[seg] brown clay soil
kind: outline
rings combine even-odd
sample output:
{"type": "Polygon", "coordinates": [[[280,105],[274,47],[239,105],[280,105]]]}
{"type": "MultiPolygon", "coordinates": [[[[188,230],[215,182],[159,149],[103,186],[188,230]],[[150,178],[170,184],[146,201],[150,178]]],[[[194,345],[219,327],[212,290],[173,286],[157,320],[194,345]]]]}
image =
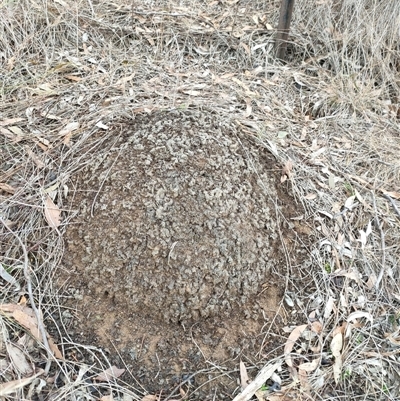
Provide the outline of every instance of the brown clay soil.
{"type": "MultiPolygon", "coordinates": [[[[260,361],[265,354],[284,345],[281,329],[288,321],[277,311],[284,294],[288,261],[295,235],[308,236],[307,228],[299,225],[289,225],[276,217],[281,214],[289,219],[298,215],[291,199],[280,181],[281,169],[272,157],[256,140],[241,132],[233,122],[223,121],[205,111],[167,111],[138,117],[134,120],[115,123],[108,148],[96,155],[87,155],[93,160],[72,179],[75,193],[71,209],[77,213],[66,233],[65,252],[58,276],[58,284],[73,312],[65,321],[66,334],[79,343],[96,346],[106,350],[111,362],[126,368],[132,376],[123,378],[133,385],[136,379],[149,392],[168,394],[184,377],[205,368],[218,370],[222,376],[204,388],[203,398],[212,393],[212,388],[223,399],[231,395],[237,385],[237,374],[231,376],[226,369],[236,369],[241,358],[249,364],[260,361]],[[270,327],[275,336],[268,336],[265,342],[266,327],[270,327]]],[[[296,250],[293,256],[298,264],[305,254],[296,250]]]]}

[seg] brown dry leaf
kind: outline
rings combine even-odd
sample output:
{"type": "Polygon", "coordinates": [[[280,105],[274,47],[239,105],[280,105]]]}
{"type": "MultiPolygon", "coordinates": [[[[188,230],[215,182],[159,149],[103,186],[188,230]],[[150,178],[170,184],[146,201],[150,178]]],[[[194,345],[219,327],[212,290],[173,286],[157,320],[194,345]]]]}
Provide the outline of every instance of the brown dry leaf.
{"type": "Polygon", "coordinates": [[[60,209],[56,206],[50,196],[47,196],[45,202],[45,207],[44,212],[47,223],[48,222],[49,226],[56,229],[61,223],[60,217],[61,213],[60,209]]]}
{"type": "Polygon", "coordinates": [[[0,397],[3,397],[9,394],[14,393],[19,389],[29,384],[36,378],[44,373],[44,369],[40,369],[37,373],[32,376],[28,378],[20,379],[11,381],[4,383],[1,384],[0,389],[0,397]]]}
{"type": "Polygon", "coordinates": [[[10,185],[6,183],[0,183],[0,190],[2,190],[8,193],[13,194],[16,192],[16,189],[14,188],[10,185]]]}
{"type": "Polygon", "coordinates": [[[240,372],[241,386],[243,391],[247,386],[250,381],[247,372],[247,370],[243,361],[240,361],[240,372]]]}
{"type": "Polygon", "coordinates": [[[311,325],[311,330],[317,334],[320,334],[322,332],[323,326],[320,321],[314,321],[311,325]]]}
{"type": "Polygon", "coordinates": [[[16,304],[1,304],[0,306],[0,310],[4,312],[8,312],[11,313],[15,311],[16,310],[23,310],[24,308],[23,306],[16,304]]]}
{"type": "Polygon", "coordinates": [[[109,381],[110,379],[114,379],[120,377],[125,371],[125,369],[120,369],[113,365],[113,366],[105,370],[94,378],[94,380],[101,381],[109,381]]]}
{"type": "Polygon", "coordinates": [[[155,395],[151,395],[149,394],[145,396],[140,400],[143,401],[158,401],[159,399],[159,397],[155,395]]]}
{"type": "Polygon", "coordinates": [[[293,166],[293,162],[289,159],[285,164],[282,169],[281,176],[281,183],[285,182],[286,180],[291,178],[293,166]]]}
{"type": "Polygon", "coordinates": [[[307,327],[308,325],[306,324],[298,326],[292,331],[287,340],[284,348],[285,360],[286,364],[290,367],[293,367],[293,363],[290,354],[292,350],[295,343],[307,327]]]}
{"type": "Polygon", "coordinates": [[[51,351],[52,351],[54,356],[58,359],[64,359],[62,354],[57,345],[55,344],[53,339],[47,333],[49,347],[51,351]]]}
{"type": "Polygon", "coordinates": [[[330,349],[331,347],[332,354],[335,358],[335,361],[333,367],[334,379],[336,384],[338,383],[341,375],[342,367],[342,359],[341,352],[343,345],[343,336],[341,333],[337,333],[333,338],[331,344],[330,349]]]}
{"type": "MultiPolygon", "coordinates": [[[[4,304],[0,306],[0,310],[10,313],[13,318],[22,326],[29,330],[33,337],[42,343],[42,337],[38,328],[37,321],[34,311],[30,308],[23,305],[11,304],[4,304]]],[[[63,355],[59,350],[57,345],[56,345],[51,337],[46,333],[47,335],[49,346],[55,357],[59,359],[63,359],[63,355]]]]}
{"type": "Polygon", "coordinates": [[[32,367],[28,362],[23,351],[22,350],[11,343],[7,343],[7,351],[10,358],[14,366],[22,376],[27,376],[32,375],[33,371],[32,367]]]}
{"type": "MultiPolygon", "coordinates": [[[[28,314],[23,310],[22,310],[17,309],[13,311],[12,316],[16,321],[24,327],[28,329],[31,333],[38,341],[42,341],[42,338],[39,331],[37,324],[37,320],[35,316],[31,316],[28,314]]],[[[31,309],[29,308],[24,308],[27,309],[31,309]]]]}

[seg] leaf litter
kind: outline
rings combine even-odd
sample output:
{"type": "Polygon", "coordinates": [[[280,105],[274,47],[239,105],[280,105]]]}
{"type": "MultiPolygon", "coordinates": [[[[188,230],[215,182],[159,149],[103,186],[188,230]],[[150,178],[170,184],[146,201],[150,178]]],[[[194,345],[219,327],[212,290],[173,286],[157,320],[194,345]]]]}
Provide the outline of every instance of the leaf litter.
{"type": "MultiPolygon", "coordinates": [[[[399,254],[398,231],[399,205],[400,193],[398,188],[399,176],[398,154],[399,148],[398,139],[398,106],[395,96],[391,98],[389,89],[398,93],[398,88],[392,83],[397,81],[390,65],[392,57],[399,57],[395,50],[388,54],[388,60],[382,59],[381,42],[373,41],[378,50],[364,51],[368,56],[359,67],[356,52],[348,51],[352,48],[369,47],[365,36],[374,35],[374,29],[387,39],[382,41],[386,49],[390,49],[391,43],[390,27],[396,26],[392,19],[393,15],[387,7],[384,12],[380,5],[375,8],[376,19],[385,23],[368,24],[368,19],[363,13],[365,2],[358,0],[356,6],[358,14],[352,14],[351,5],[344,4],[336,26],[342,26],[344,31],[352,25],[347,22],[353,18],[360,18],[359,23],[366,30],[360,29],[360,37],[356,32],[347,43],[341,42],[340,35],[324,25],[324,19],[316,17],[321,11],[319,4],[311,9],[306,9],[299,18],[314,20],[316,24],[304,24],[311,27],[307,34],[307,38],[303,38],[295,23],[293,27],[295,33],[293,40],[301,48],[307,48],[309,41],[308,36],[319,38],[317,42],[322,44],[318,54],[327,54],[345,69],[352,70],[362,68],[363,76],[368,77],[373,67],[375,71],[372,77],[374,82],[380,81],[380,96],[368,89],[368,84],[359,85],[356,92],[343,92],[343,88],[354,88],[353,74],[342,74],[340,70],[332,76],[328,63],[312,54],[303,55],[300,66],[293,61],[283,67],[273,64],[275,71],[271,72],[262,66],[260,70],[268,76],[268,80],[260,75],[260,82],[255,85],[254,78],[247,80],[248,75],[236,72],[247,68],[246,59],[251,55],[257,58],[257,52],[261,52],[263,60],[270,55],[264,39],[257,42],[257,35],[251,38],[245,36],[247,31],[252,33],[264,28],[270,32],[275,24],[275,18],[267,13],[246,11],[241,14],[240,8],[233,7],[237,2],[229,3],[225,14],[213,7],[223,7],[219,2],[210,2],[209,8],[201,11],[202,17],[197,21],[197,14],[193,12],[192,4],[182,10],[183,17],[179,20],[161,10],[156,20],[154,14],[155,10],[150,11],[145,8],[135,16],[135,23],[143,27],[135,32],[142,36],[151,44],[162,47],[158,40],[159,33],[154,28],[154,24],[166,28],[165,35],[171,34],[171,39],[178,40],[181,32],[195,40],[197,33],[210,42],[195,47],[207,49],[196,56],[200,58],[212,56],[217,60],[220,54],[224,54],[225,49],[210,46],[217,44],[208,39],[217,28],[219,36],[231,31],[241,39],[236,56],[240,68],[234,65],[234,72],[223,70],[213,71],[212,63],[207,67],[212,71],[207,76],[222,77],[233,80],[220,84],[228,87],[234,83],[228,97],[218,93],[218,100],[225,99],[213,105],[216,112],[223,112],[225,108],[231,114],[238,110],[237,119],[249,118],[245,124],[253,135],[258,136],[265,126],[274,126],[273,135],[264,138],[264,147],[269,149],[277,159],[279,166],[284,166],[290,156],[296,166],[296,183],[288,179],[290,175],[282,170],[281,178],[294,184],[294,196],[301,202],[305,200],[305,219],[309,219],[316,228],[321,227],[314,233],[321,240],[327,240],[332,246],[313,249],[313,259],[319,268],[312,272],[316,294],[314,298],[306,299],[312,306],[316,306],[322,313],[320,325],[311,324],[310,330],[323,337],[336,356],[333,365],[322,365],[320,374],[324,379],[327,387],[332,386],[329,382],[331,376],[337,386],[341,386],[342,379],[339,373],[339,360],[352,368],[349,372],[350,377],[346,389],[348,397],[363,388],[366,399],[386,399],[391,396],[385,393],[391,393],[392,399],[397,399],[390,382],[398,381],[397,373],[391,361],[387,360],[378,365],[378,371],[372,369],[373,364],[362,364],[366,357],[358,352],[354,360],[343,354],[340,345],[340,335],[346,342],[346,350],[365,349],[365,353],[381,358],[383,354],[395,357],[387,343],[397,346],[396,326],[397,316],[397,303],[400,299],[400,294],[396,283],[399,279],[395,260],[399,254]],[[290,131],[296,138],[283,137],[285,144],[275,142],[276,133],[286,129],[287,121],[292,118],[293,127],[299,126],[299,133],[290,131]],[[351,247],[335,254],[336,235],[332,235],[338,228],[344,236],[340,246],[347,243],[351,247]],[[377,280],[381,267],[373,255],[386,253],[387,259],[384,272],[384,280],[377,280]],[[341,56],[328,46],[338,41],[346,48],[349,59],[336,59],[341,56]],[[330,164],[332,173],[325,182],[319,180],[319,168],[321,163],[330,164]],[[342,220],[338,219],[335,212],[328,213],[334,201],[348,209],[342,220]],[[374,222],[378,216],[381,219],[386,245],[380,247],[381,240],[379,230],[375,230],[374,222]],[[235,8],[238,26],[237,32],[233,32],[233,26],[224,23],[235,8]],[[316,210],[326,211],[330,217],[324,227],[315,215],[316,210]],[[329,271],[338,259],[345,273],[332,275],[329,271]],[[376,213],[372,207],[371,190],[375,193],[378,199],[376,213]],[[342,256],[351,249],[354,256],[350,265],[342,256]],[[363,295],[369,308],[360,310],[358,303],[363,295]],[[260,107],[260,95],[265,96],[264,103],[271,105],[270,110],[260,107]],[[295,141],[304,145],[297,154],[290,147],[296,147],[295,141]],[[269,90],[265,95],[260,87],[252,88],[258,85],[268,85],[269,90]],[[376,391],[376,383],[384,383],[380,389],[381,397],[376,391]],[[202,18],[212,23],[213,29],[208,29],[202,18]],[[299,97],[298,92],[301,92],[301,101],[296,105],[294,100],[299,97]],[[251,20],[242,20],[243,15],[252,15],[251,20]],[[354,195],[364,210],[356,206],[354,195]],[[393,334],[387,337],[381,336],[384,332],[393,334]],[[314,78],[310,72],[310,68],[318,76],[314,78]],[[273,115],[265,115],[274,109],[273,115]],[[352,122],[350,130],[348,127],[348,121],[352,122]],[[243,115],[243,104],[247,109],[243,115]],[[297,110],[305,111],[296,115],[297,110]],[[376,64],[381,67],[376,72],[376,64]],[[387,304],[388,298],[394,302],[387,304]],[[350,238],[358,234],[358,238],[350,238]],[[381,373],[385,369],[386,376],[381,373]],[[342,181],[335,180],[338,176],[342,181]],[[380,287],[375,291],[376,284],[380,287]],[[294,74],[289,70],[296,70],[294,74]],[[330,40],[335,36],[335,41],[330,40]],[[339,315],[343,321],[339,321],[339,315]]],[[[5,93],[0,126],[0,134],[15,146],[28,143],[34,146],[41,146],[45,151],[58,140],[60,132],[63,128],[62,121],[79,121],[80,125],[79,131],[93,133],[93,118],[88,110],[81,108],[85,104],[93,104],[106,94],[107,86],[94,83],[99,80],[98,71],[102,71],[105,79],[110,79],[112,89],[108,95],[117,99],[110,110],[109,118],[105,115],[100,116],[102,122],[97,128],[104,130],[110,126],[118,109],[131,112],[129,102],[133,99],[137,99],[137,104],[133,104],[133,110],[151,111],[158,107],[170,107],[169,99],[174,96],[175,105],[186,107],[185,102],[191,107],[202,106],[211,102],[214,85],[208,85],[200,90],[193,85],[208,84],[206,75],[202,82],[187,82],[185,89],[189,94],[196,90],[196,96],[190,99],[182,91],[178,94],[173,93],[171,82],[176,76],[172,75],[165,79],[171,90],[165,91],[166,96],[154,95],[156,91],[144,91],[140,80],[148,81],[148,75],[164,74],[165,71],[148,69],[141,74],[136,71],[127,71],[121,75],[115,73],[115,82],[111,82],[113,73],[119,69],[126,53],[126,49],[117,58],[115,70],[108,74],[104,66],[100,66],[96,52],[103,51],[102,45],[104,41],[100,34],[101,30],[107,30],[111,38],[113,33],[123,31],[125,26],[132,27],[132,10],[130,5],[118,4],[93,4],[92,14],[93,32],[83,41],[82,52],[68,54],[68,41],[67,30],[77,28],[74,18],[66,23],[66,37],[53,36],[65,41],[61,47],[59,43],[53,43],[54,48],[59,48],[61,61],[57,61],[58,65],[64,64],[65,70],[53,68],[55,73],[65,74],[58,77],[49,77],[48,82],[36,83],[29,82],[30,76],[20,64],[20,60],[25,63],[23,50],[25,46],[30,46],[28,53],[33,55],[35,51],[42,52],[41,44],[54,39],[44,36],[44,31],[39,29],[41,24],[36,22],[40,20],[40,6],[32,7],[21,1],[13,13],[28,16],[16,29],[10,31],[21,32],[25,29],[26,38],[30,35],[31,29],[26,23],[31,22],[39,26],[34,42],[26,41],[14,33],[10,37],[13,41],[20,41],[18,46],[8,46],[10,52],[5,54],[4,58],[6,68],[3,81],[10,94],[5,93]],[[47,132],[34,143],[25,125],[26,116],[33,126],[41,118],[45,119],[46,113],[37,113],[37,109],[45,108],[54,101],[55,106],[46,122],[47,132]],[[58,89],[60,81],[65,85],[70,85],[65,96],[58,89]],[[121,84],[124,80],[125,87],[118,88],[117,96],[113,92],[117,83],[121,84]],[[16,75],[21,81],[21,87],[11,80],[16,75]],[[97,16],[98,6],[101,11],[102,19],[97,16]],[[131,84],[131,76],[135,77],[135,87],[131,84]],[[18,47],[18,54],[11,50],[18,47]],[[29,91],[34,92],[34,97],[29,95],[29,91]],[[36,108],[31,107],[33,100],[36,108]],[[74,109],[72,105],[77,105],[78,109],[74,109]],[[71,82],[66,84],[64,78],[71,82]],[[72,86],[76,83],[83,86],[72,86]],[[105,15],[103,8],[108,11],[105,15]]],[[[0,182],[0,190],[7,194],[9,204],[4,202],[4,209],[11,212],[17,203],[23,209],[28,200],[20,196],[21,183],[28,182],[29,176],[23,176],[21,169],[0,182]]],[[[300,372],[308,370],[299,368],[309,366],[315,359],[307,362],[297,355],[291,355],[296,342],[302,342],[301,347],[307,350],[307,345],[301,335],[297,333],[287,341],[283,357],[300,372]]],[[[1,397],[12,394],[33,382],[43,372],[39,370],[30,377],[2,383],[0,390],[1,397]]],[[[33,316],[25,309],[15,309],[12,317],[32,334],[36,332],[36,338],[40,339],[33,316]]],[[[35,219],[30,219],[24,210],[19,215],[8,212],[3,215],[25,230],[34,231],[38,229],[34,224],[35,219]]],[[[60,211],[51,198],[52,204],[45,199],[45,217],[49,227],[60,228],[60,211]]],[[[46,25],[46,29],[54,30],[67,15],[61,13],[53,15],[52,10],[48,10],[49,14],[45,17],[52,21],[53,25],[46,25]]],[[[66,132],[65,144],[81,149],[87,149],[77,133],[73,144],[66,132]]],[[[45,162],[25,149],[38,169],[46,168],[45,162]]],[[[300,373],[300,383],[310,391],[309,386],[313,386],[313,381],[300,373]]],[[[25,151],[18,151],[7,159],[20,164],[28,162],[17,158],[25,151]]],[[[28,66],[35,73],[42,74],[40,64],[29,61],[28,66]]],[[[71,163],[71,170],[76,169],[82,155],[78,156],[79,151],[71,163]]],[[[294,382],[282,388],[287,390],[289,394],[296,393],[296,384],[292,386],[294,382]]],[[[284,400],[285,395],[269,394],[267,400],[284,400]]],[[[56,8],[60,6],[72,11],[67,3],[59,1],[54,3],[56,8]]],[[[169,55],[174,54],[164,41],[167,64],[169,55]]],[[[42,200],[29,193],[31,200],[37,199],[36,205],[41,205],[42,200]]],[[[297,314],[297,327],[301,326],[300,312],[294,310],[297,314]]],[[[318,387],[318,395],[324,394],[324,387],[318,387]]],[[[30,246],[36,246],[43,239],[39,239],[30,246]]],[[[3,39],[7,48],[7,34],[6,32],[3,39]]],[[[328,6],[320,2],[325,13],[328,6]]],[[[43,260],[47,260],[46,252],[42,252],[43,260]]],[[[14,253],[11,258],[18,259],[18,253],[14,253]]],[[[12,17],[5,25],[14,23],[12,17]]],[[[24,169],[23,174],[29,174],[29,169],[24,169]]],[[[60,247],[59,243],[54,239],[55,246],[60,247]]],[[[16,297],[12,292],[6,297],[16,297]]],[[[76,49],[75,41],[70,47],[76,49]]],[[[139,63],[140,58],[131,57],[139,63]]],[[[189,66],[185,65],[183,70],[187,71],[189,66]]],[[[33,183],[36,173],[32,172],[33,183]]],[[[13,249],[5,245],[3,249],[13,249]]],[[[327,352],[326,347],[319,352],[327,352]]],[[[226,67],[228,63],[219,63],[226,67]]],[[[262,31],[264,36],[269,33],[262,31]]],[[[135,399],[143,398],[136,395],[135,399]]],[[[294,325],[294,321],[287,324],[294,325]]]]}

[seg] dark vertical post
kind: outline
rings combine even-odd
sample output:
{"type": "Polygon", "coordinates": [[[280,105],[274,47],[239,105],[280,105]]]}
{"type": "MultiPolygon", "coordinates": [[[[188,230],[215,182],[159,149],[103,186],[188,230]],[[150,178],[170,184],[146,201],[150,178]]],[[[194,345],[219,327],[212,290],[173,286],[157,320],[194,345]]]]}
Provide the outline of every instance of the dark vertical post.
{"type": "Polygon", "coordinates": [[[278,27],[276,39],[276,55],[278,59],[285,59],[286,53],[287,42],[289,33],[292,14],[294,4],[294,0],[282,0],[280,12],[280,15],[278,27]]]}

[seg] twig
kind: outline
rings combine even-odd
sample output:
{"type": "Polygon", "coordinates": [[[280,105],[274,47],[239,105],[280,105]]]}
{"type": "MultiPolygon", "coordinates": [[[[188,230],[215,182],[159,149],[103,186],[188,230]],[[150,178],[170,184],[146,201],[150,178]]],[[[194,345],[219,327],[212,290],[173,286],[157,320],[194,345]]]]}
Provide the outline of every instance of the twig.
{"type": "Polygon", "coordinates": [[[19,236],[12,230],[8,227],[4,220],[0,218],[0,220],[4,227],[16,238],[20,245],[22,249],[24,257],[24,276],[27,283],[28,294],[31,306],[35,314],[37,320],[38,328],[42,337],[44,347],[47,353],[48,358],[44,372],[47,376],[51,366],[52,360],[54,357],[50,349],[49,344],[47,338],[47,334],[43,325],[39,311],[36,306],[33,295],[32,287],[32,283],[30,273],[29,260],[27,251],[26,247],[19,236]]]}

